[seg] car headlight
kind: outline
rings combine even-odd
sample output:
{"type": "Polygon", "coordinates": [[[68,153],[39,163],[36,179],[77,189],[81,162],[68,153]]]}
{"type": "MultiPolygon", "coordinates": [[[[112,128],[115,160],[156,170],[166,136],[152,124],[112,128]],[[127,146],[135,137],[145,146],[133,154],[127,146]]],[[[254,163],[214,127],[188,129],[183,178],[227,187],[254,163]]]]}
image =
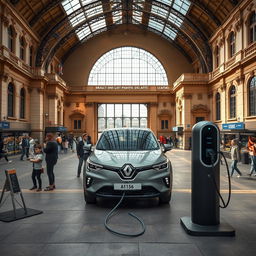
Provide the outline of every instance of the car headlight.
{"type": "Polygon", "coordinates": [[[104,167],[102,166],[97,164],[90,161],[87,161],[87,170],[90,171],[98,171],[102,169],[104,167]]]}
{"type": "Polygon", "coordinates": [[[153,166],[154,169],[158,171],[163,170],[167,168],[168,168],[168,162],[170,161],[167,160],[163,162],[153,166]]]}

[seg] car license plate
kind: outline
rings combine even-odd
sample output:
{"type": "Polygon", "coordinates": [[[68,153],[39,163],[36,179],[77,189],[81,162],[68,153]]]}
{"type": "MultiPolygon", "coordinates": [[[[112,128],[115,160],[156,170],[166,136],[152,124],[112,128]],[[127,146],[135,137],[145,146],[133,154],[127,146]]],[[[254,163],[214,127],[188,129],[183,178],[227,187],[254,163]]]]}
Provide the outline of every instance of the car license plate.
{"type": "Polygon", "coordinates": [[[141,190],[141,184],[139,183],[116,183],[118,184],[114,184],[114,190],[141,190]]]}

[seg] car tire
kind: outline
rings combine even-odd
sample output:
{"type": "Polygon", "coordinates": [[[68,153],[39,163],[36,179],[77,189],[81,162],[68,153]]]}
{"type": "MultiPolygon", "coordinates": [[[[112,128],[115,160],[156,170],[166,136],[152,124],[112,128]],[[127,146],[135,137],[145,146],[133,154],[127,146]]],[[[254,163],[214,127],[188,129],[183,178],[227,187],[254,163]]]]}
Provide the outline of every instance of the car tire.
{"type": "Polygon", "coordinates": [[[86,204],[95,204],[96,202],[96,196],[88,194],[84,189],[84,197],[86,204]]]}
{"type": "Polygon", "coordinates": [[[169,204],[169,203],[171,199],[171,193],[167,193],[169,194],[164,194],[159,196],[159,204],[169,204]]]}

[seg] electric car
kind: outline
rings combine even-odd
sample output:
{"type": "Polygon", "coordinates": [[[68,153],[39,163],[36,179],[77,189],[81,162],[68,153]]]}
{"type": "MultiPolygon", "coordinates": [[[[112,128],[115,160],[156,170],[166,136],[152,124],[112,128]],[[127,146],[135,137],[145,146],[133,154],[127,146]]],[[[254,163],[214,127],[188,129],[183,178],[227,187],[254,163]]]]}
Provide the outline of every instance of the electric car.
{"type": "Polygon", "coordinates": [[[150,129],[134,128],[117,128],[103,131],[94,149],[88,158],[85,165],[83,176],[84,195],[86,203],[96,203],[96,197],[114,198],[122,196],[125,192],[125,197],[134,198],[146,198],[159,197],[159,203],[169,203],[171,198],[172,184],[172,168],[171,163],[164,154],[166,151],[171,150],[171,145],[164,145],[161,147],[154,134],[150,129]]]}

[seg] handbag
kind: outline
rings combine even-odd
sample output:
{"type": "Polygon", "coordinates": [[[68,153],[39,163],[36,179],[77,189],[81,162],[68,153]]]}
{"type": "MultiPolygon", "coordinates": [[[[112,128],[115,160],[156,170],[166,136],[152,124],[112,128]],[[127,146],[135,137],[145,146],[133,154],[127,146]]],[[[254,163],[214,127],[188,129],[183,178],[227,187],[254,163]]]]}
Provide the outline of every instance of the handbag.
{"type": "Polygon", "coordinates": [[[44,173],[44,168],[41,168],[40,172],[43,173],[44,173]]]}

